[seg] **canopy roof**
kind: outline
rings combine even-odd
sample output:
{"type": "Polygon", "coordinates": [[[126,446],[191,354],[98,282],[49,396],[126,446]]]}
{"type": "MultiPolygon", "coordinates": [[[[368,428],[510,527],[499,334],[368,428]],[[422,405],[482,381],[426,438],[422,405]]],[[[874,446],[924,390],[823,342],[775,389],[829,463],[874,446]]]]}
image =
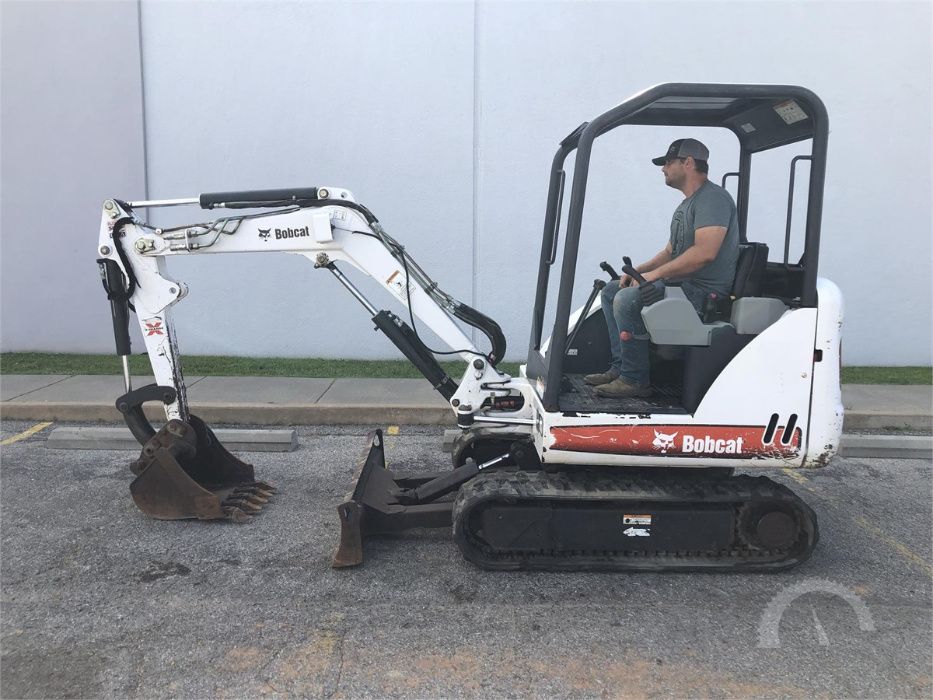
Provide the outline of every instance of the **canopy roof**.
{"type": "Polygon", "coordinates": [[[599,135],[624,124],[717,127],[727,128],[736,134],[744,150],[752,153],[827,134],[828,121],[824,105],[814,93],[802,87],[781,85],[702,84],[669,83],[655,86],[635,95],[586,124],[582,125],[564,140],[564,145],[574,145],[585,128],[589,127],[599,135]]]}

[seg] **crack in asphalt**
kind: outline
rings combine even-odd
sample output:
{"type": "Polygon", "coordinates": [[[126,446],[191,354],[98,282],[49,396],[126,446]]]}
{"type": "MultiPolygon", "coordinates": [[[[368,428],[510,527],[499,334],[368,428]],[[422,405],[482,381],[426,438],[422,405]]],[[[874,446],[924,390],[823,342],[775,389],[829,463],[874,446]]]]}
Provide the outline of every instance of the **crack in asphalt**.
{"type": "Polygon", "coordinates": [[[338,641],[337,646],[339,656],[336,681],[332,690],[324,693],[323,698],[330,698],[335,695],[339,688],[344,668],[344,644],[347,634],[346,630],[342,630],[338,641]]]}

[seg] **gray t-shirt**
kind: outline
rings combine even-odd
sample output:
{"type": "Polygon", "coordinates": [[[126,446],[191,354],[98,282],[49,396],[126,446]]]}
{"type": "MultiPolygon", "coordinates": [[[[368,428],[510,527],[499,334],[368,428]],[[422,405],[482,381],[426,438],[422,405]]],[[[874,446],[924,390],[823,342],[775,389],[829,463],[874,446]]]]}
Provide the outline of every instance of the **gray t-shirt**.
{"type": "Polygon", "coordinates": [[[670,241],[673,259],[695,244],[695,230],[710,226],[726,227],[727,232],[715,259],[690,275],[689,279],[701,286],[720,293],[729,293],[733,285],[738,255],[739,236],[736,206],[730,194],[723,188],[707,180],[693,195],[683,200],[672,216],[670,241]]]}

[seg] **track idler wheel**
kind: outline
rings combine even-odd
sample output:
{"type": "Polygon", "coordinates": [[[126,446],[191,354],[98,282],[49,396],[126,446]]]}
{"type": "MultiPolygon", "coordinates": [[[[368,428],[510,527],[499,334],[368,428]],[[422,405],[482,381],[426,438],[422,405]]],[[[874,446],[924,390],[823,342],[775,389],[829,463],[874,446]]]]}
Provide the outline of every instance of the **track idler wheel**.
{"type": "Polygon", "coordinates": [[[761,550],[778,550],[789,549],[796,543],[803,533],[803,525],[799,514],[785,505],[776,507],[747,506],[742,509],[739,519],[739,529],[741,537],[748,545],[761,550]]]}
{"type": "Polygon", "coordinates": [[[270,484],[255,480],[253,467],[235,457],[224,448],[207,425],[197,417],[190,416],[189,421],[171,420],[145,443],[140,457],[130,467],[136,478],[130,485],[130,492],[138,508],[151,517],[168,520],[185,519],[228,519],[238,523],[247,521],[262,508],[275,490],[270,484]]]}

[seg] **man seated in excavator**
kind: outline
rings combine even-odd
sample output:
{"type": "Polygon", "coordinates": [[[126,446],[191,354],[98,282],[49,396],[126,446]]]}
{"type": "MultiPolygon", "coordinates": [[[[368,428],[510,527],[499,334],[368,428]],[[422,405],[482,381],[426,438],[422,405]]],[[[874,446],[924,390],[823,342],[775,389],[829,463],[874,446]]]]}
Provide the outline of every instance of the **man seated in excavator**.
{"type": "Polygon", "coordinates": [[[713,299],[728,295],[734,281],[738,251],[739,235],[736,206],[728,191],[708,180],[708,148],[695,138],[674,140],[665,154],[651,161],[660,166],[667,185],[682,192],[685,198],[674,211],[668,244],[651,259],[635,268],[642,278],[641,284],[636,286],[634,277],[628,273],[607,283],[600,294],[602,308],[608,328],[612,364],[605,372],[585,375],[585,382],[597,386],[596,394],[606,397],[646,397],[652,394],[649,375],[650,339],[640,312],[642,308],[663,298],[664,283],[676,280],[687,298],[701,315],[713,299]]]}

